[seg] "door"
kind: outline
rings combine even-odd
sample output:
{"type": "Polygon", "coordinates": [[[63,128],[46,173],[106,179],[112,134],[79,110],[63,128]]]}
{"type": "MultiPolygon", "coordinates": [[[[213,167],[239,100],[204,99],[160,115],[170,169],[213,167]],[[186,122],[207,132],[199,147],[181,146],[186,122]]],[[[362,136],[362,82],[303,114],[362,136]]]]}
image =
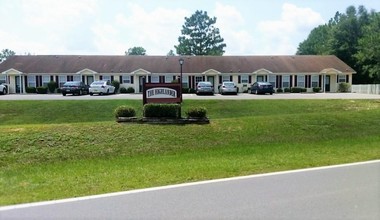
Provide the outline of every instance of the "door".
{"type": "Polygon", "coordinates": [[[207,76],[207,78],[206,78],[209,83],[210,81],[213,87],[215,93],[214,77],[214,76],[207,76]]]}
{"type": "Polygon", "coordinates": [[[144,76],[139,76],[139,93],[142,93],[143,91],[143,82],[145,81],[146,77],[144,76]]]}
{"type": "Polygon", "coordinates": [[[258,75],[257,78],[257,82],[265,82],[264,76],[262,75],[258,75]]]}
{"type": "Polygon", "coordinates": [[[325,92],[330,92],[330,75],[326,75],[325,78],[325,92]]]}
{"type": "Polygon", "coordinates": [[[87,76],[86,79],[87,81],[87,85],[91,85],[92,82],[94,82],[94,76],[87,76]]]}
{"type": "Polygon", "coordinates": [[[16,94],[22,93],[21,92],[21,77],[19,76],[15,76],[15,84],[16,92],[15,90],[16,94]]]}

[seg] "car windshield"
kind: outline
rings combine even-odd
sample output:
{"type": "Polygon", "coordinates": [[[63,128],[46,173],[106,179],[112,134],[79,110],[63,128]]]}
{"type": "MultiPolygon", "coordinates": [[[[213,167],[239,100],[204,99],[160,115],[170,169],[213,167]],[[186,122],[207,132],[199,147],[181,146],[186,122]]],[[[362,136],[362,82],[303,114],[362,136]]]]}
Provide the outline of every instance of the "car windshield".
{"type": "Polygon", "coordinates": [[[225,81],[224,86],[229,87],[234,87],[235,86],[233,82],[228,82],[226,83],[225,81]]]}
{"type": "Polygon", "coordinates": [[[80,84],[79,82],[67,82],[63,85],[68,86],[76,86],[80,84]]]}
{"type": "Polygon", "coordinates": [[[204,82],[200,82],[198,85],[203,87],[207,87],[211,86],[211,83],[204,82]]]}
{"type": "Polygon", "coordinates": [[[103,82],[94,82],[90,85],[103,85],[105,83],[103,82]]]}

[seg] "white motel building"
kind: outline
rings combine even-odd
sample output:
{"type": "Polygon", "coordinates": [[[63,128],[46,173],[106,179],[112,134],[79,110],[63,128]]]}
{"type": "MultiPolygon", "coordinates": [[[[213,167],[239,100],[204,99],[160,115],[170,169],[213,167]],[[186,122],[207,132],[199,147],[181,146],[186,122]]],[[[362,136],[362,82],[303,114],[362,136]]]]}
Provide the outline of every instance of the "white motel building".
{"type": "MultiPolygon", "coordinates": [[[[82,81],[88,85],[97,80],[118,80],[123,88],[133,87],[136,93],[141,93],[143,81],[154,83],[169,83],[180,76],[181,68],[179,61],[180,56],[109,56],[103,55],[99,56],[93,55],[32,55],[28,56],[12,56],[0,64],[0,83],[6,83],[10,94],[26,93],[26,87],[33,87],[46,86],[48,82],[55,81],[60,86],[69,81],[82,81]]],[[[314,87],[320,87],[322,92],[337,92],[339,82],[352,83],[352,76],[356,71],[335,56],[299,55],[291,55],[287,56],[182,56],[184,61],[182,66],[183,88],[195,88],[199,81],[209,81],[214,85],[215,93],[219,92],[217,87],[224,81],[233,81],[238,85],[240,93],[257,81],[266,81],[271,83],[276,89],[293,87],[306,88],[308,92],[312,92],[314,87]]]]}

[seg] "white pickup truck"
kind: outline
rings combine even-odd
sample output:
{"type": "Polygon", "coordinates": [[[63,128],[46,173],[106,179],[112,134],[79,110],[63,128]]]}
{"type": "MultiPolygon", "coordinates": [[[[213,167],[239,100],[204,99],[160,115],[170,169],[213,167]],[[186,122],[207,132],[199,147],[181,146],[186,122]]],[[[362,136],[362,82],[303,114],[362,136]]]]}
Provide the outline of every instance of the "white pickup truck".
{"type": "Polygon", "coordinates": [[[0,94],[3,95],[7,94],[8,90],[6,85],[2,84],[0,84],[0,94]]]}

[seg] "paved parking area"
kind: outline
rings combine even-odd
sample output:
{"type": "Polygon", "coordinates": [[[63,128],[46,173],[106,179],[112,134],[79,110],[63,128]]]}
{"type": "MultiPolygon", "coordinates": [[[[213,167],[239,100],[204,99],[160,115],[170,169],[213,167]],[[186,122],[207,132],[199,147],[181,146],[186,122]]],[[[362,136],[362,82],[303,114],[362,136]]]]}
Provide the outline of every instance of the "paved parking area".
{"type": "MultiPolygon", "coordinates": [[[[380,95],[363,94],[355,93],[304,93],[300,94],[292,93],[288,93],[269,95],[258,95],[243,93],[236,95],[224,95],[216,94],[212,96],[205,96],[207,95],[198,96],[195,94],[183,94],[184,100],[189,99],[225,99],[230,100],[239,99],[241,100],[248,99],[380,99],[380,95]]],[[[0,95],[0,100],[88,100],[111,99],[121,99],[142,100],[142,94],[121,94],[98,96],[100,95],[88,96],[90,95],[78,96],[73,96],[71,95],[63,96],[60,94],[10,94],[6,95],[0,95]]]]}

